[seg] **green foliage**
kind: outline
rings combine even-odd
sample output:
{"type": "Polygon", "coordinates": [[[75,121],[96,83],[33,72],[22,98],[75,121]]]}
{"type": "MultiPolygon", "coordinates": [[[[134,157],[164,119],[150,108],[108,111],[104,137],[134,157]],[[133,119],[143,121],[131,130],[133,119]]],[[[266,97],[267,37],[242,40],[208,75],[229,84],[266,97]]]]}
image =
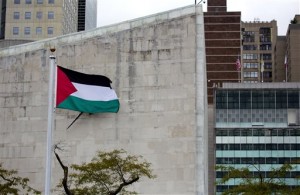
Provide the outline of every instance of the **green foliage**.
{"type": "Polygon", "coordinates": [[[7,195],[11,194],[14,195],[18,195],[21,190],[25,191],[27,195],[28,194],[40,194],[42,193],[32,188],[28,185],[29,179],[27,178],[23,178],[16,175],[18,171],[14,170],[7,170],[3,168],[1,162],[0,164],[0,194],[3,195],[7,195]]]}
{"type": "Polygon", "coordinates": [[[289,24],[297,24],[298,22],[296,18],[295,18],[289,22],[291,23],[289,24]]]}
{"type": "Polygon", "coordinates": [[[98,151],[96,155],[91,162],[78,165],[75,164],[70,167],[74,170],[74,173],[70,174],[70,178],[69,182],[71,189],[72,194],[80,194],[91,195],[100,194],[104,195],[123,194],[136,194],[136,192],[125,191],[127,187],[140,179],[140,178],[145,177],[152,179],[156,177],[152,172],[151,167],[150,169],[151,164],[143,160],[141,156],[136,156],[128,155],[126,151],[122,150],[114,150],[110,152],[104,152],[98,151]]]}
{"type": "Polygon", "coordinates": [[[285,184],[284,176],[295,167],[289,164],[284,164],[280,167],[276,168],[271,168],[267,178],[264,178],[259,166],[251,165],[247,167],[239,168],[235,168],[231,166],[217,166],[216,169],[221,171],[228,172],[225,176],[216,183],[219,184],[224,184],[231,179],[237,178],[240,180],[240,184],[228,190],[223,193],[225,195],[237,195],[241,194],[246,195],[269,195],[267,194],[283,195],[287,194],[290,195],[295,194],[300,194],[299,189],[295,189],[291,190],[288,185],[285,184]],[[254,167],[259,174],[253,175],[249,168],[250,166],[254,167]]]}

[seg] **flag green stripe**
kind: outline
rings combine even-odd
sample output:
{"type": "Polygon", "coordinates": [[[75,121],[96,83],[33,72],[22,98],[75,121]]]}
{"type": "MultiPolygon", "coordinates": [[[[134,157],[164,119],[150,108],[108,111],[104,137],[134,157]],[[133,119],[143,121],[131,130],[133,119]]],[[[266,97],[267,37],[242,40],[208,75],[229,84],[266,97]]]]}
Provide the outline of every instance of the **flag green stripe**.
{"type": "Polygon", "coordinates": [[[118,99],[109,101],[91,101],[82,99],[77,97],[71,96],[69,96],[69,97],[62,102],[62,103],[57,106],[58,108],[67,109],[88,113],[97,113],[110,112],[117,113],[119,109],[119,101],[118,99]]]}

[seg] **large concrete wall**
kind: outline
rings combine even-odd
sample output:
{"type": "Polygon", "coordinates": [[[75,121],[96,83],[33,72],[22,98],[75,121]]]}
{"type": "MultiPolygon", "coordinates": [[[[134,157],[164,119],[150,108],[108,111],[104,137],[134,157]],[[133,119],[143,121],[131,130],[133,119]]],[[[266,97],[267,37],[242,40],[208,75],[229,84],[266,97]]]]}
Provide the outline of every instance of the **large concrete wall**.
{"type": "MultiPolygon", "coordinates": [[[[207,155],[206,78],[203,21],[202,7],[189,6],[178,9],[102,28],[8,48],[0,51],[0,160],[6,168],[17,169],[22,176],[29,177],[32,185],[40,190],[44,191],[47,121],[48,78],[50,47],[56,47],[57,64],[80,72],[106,75],[113,81],[112,85],[120,99],[120,111],[116,114],[107,113],[90,115],[84,114],[68,131],[66,128],[78,114],[77,112],[56,109],[55,118],[55,128],[53,132],[53,144],[61,143],[65,150],[60,156],[66,164],[85,162],[91,160],[97,150],[125,149],[131,154],[141,155],[151,163],[157,178],[153,180],[143,180],[139,183],[135,184],[133,188],[142,194],[207,194],[207,155]]],[[[62,171],[57,161],[53,157],[52,186],[54,188],[62,176],[62,171]]]]}

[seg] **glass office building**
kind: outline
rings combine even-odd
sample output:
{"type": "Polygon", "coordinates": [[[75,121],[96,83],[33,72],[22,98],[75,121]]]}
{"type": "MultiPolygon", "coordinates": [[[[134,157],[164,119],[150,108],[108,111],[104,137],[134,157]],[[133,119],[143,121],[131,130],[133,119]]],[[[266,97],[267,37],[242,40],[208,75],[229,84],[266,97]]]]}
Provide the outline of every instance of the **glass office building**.
{"type": "MultiPolygon", "coordinates": [[[[244,84],[238,83],[225,83],[222,88],[215,89],[215,132],[216,138],[215,153],[216,157],[215,162],[218,165],[229,165],[238,168],[247,166],[253,171],[253,175],[261,173],[267,178],[271,168],[276,168],[285,163],[290,163],[295,165],[295,169],[288,173],[284,179],[287,184],[291,186],[296,186],[300,182],[294,177],[300,174],[300,163],[299,159],[300,155],[300,113],[299,105],[300,99],[300,83],[248,83],[244,84]],[[250,165],[258,165],[256,166],[249,166],[250,165]]],[[[232,179],[225,185],[217,185],[216,190],[217,194],[239,183],[239,179],[232,179]]],[[[216,171],[216,181],[227,173],[220,171],[216,171]]]]}

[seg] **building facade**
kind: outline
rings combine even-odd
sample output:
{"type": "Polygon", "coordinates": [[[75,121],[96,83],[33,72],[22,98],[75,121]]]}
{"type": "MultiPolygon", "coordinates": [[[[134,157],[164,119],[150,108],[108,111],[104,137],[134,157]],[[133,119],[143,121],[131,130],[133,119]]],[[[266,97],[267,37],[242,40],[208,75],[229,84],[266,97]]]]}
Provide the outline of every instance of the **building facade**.
{"type": "Polygon", "coordinates": [[[286,82],[287,78],[286,79],[287,74],[286,73],[285,58],[287,49],[285,48],[287,47],[286,36],[277,36],[277,39],[275,49],[275,55],[274,74],[274,82],[286,82]]]}
{"type": "Polygon", "coordinates": [[[97,0],[78,0],[78,31],[82,31],[87,30],[94,28],[96,28],[97,24],[97,0]]]}
{"type": "Polygon", "coordinates": [[[2,46],[17,44],[21,41],[34,41],[58,36],[88,29],[96,28],[97,22],[97,0],[74,0],[70,1],[64,0],[13,0],[9,1],[5,0],[0,0],[1,16],[0,38],[6,41],[5,43],[1,44],[2,46]]]}
{"type": "Polygon", "coordinates": [[[207,6],[207,11],[204,15],[205,27],[206,60],[207,60],[208,98],[208,103],[211,104],[213,103],[213,90],[214,86],[222,86],[223,82],[240,82],[240,72],[236,68],[236,63],[237,59],[240,54],[241,50],[241,12],[227,12],[227,0],[209,0],[207,6]]]}
{"type": "Polygon", "coordinates": [[[299,56],[300,48],[300,15],[296,15],[294,18],[294,22],[288,26],[286,37],[286,54],[285,52],[286,58],[286,62],[287,82],[300,82],[300,54],[299,56]]]}
{"type": "Polygon", "coordinates": [[[222,86],[222,82],[240,82],[240,70],[236,70],[236,61],[241,52],[241,12],[227,12],[227,0],[209,0],[207,3],[207,12],[204,13],[205,35],[206,60],[207,80],[208,113],[208,154],[209,158],[208,161],[209,171],[208,176],[209,194],[214,194],[215,178],[215,163],[214,146],[215,140],[213,114],[213,97],[214,99],[213,91],[216,86],[222,86]]]}
{"type": "MultiPolygon", "coordinates": [[[[287,184],[291,186],[296,186],[300,184],[296,177],[300,172],[300,167],[299,163],[300,155],[300,109],[299,105],[300,99],[300,83],[257,83],[241,84],[227,83],[221,88],[217,88],[215,92],[215,114],[216,150],[216,165],[225,165],[234,166],[235,168],[248,167],[252,169],[254,176],[261,172],[266,179],[271,168],[277,168],[285,163],[290,163],[295,165],[295,169],[288,173],[284,179],[287,184]],[[255,169],[259,166],[259,170],[255,169]]],[[[239,179],[232,179],[225,185],[217,185],[216,190],[217,194],[239,183],[239,179]]],[[[216,171],[216,180],[222,178],[226,172],[216,171]]]]}
{"type": "Polygon", "coordinates": [[[77,31],[77,0],[73,1],[44,0],[13,0],[11,1],[2,1],[2,3],[6,8],[4,31],[4,40],[38,40],[57,36],[77,31]]]}
{"type": "MultiPolygon", "coordinates": [[[[66,130],[67,126],[78,116],[78,112],[56,109],[55,114],[55,127],[53,131],[53,144],[63,143],[65,150],[60,156],[67,164],[77,164],[90,161],[98,150],[109,151],[122,148],[132,155],[142,155],[145,160],[149,162],[157,178],[152,180],[144,179],[133,185],[133,189],[141,194],[179,194],[192,195],[199,194],[208,195],[207,170],[207,110],[204,29],[202,6],[192,5],[113,25],[10,47],[0,50],[0,160],[4,168],[18,170],[19,175],[29,177],[31,187],[44,191],[46,150],[49,62],[50,46],[55,46],[56,50],[55,54],[57,64],[66,68],[89,74],[106,75],[112,82],[112,87],[117,93],[120,103],[120,109],[118,113],[83,114],[72,126],[70,130],[66,130]]],[[[52,162],[52,194],[61,194],[61,191],[54,191],[62,176],[63,171],[53,155],[52,162]]]]}
{"type": "Polygon", "coordinates": [[[261,22],[257,20],[253,22],[242,22],[242,40],[243,42],[241,59],[242,65],[242,71],[241,75],[243,83],[269,82],[274,82],[274,75],[275,53],[275,48],[277,37],[277,22],[274,20],[270,22],[261,22]]]}

